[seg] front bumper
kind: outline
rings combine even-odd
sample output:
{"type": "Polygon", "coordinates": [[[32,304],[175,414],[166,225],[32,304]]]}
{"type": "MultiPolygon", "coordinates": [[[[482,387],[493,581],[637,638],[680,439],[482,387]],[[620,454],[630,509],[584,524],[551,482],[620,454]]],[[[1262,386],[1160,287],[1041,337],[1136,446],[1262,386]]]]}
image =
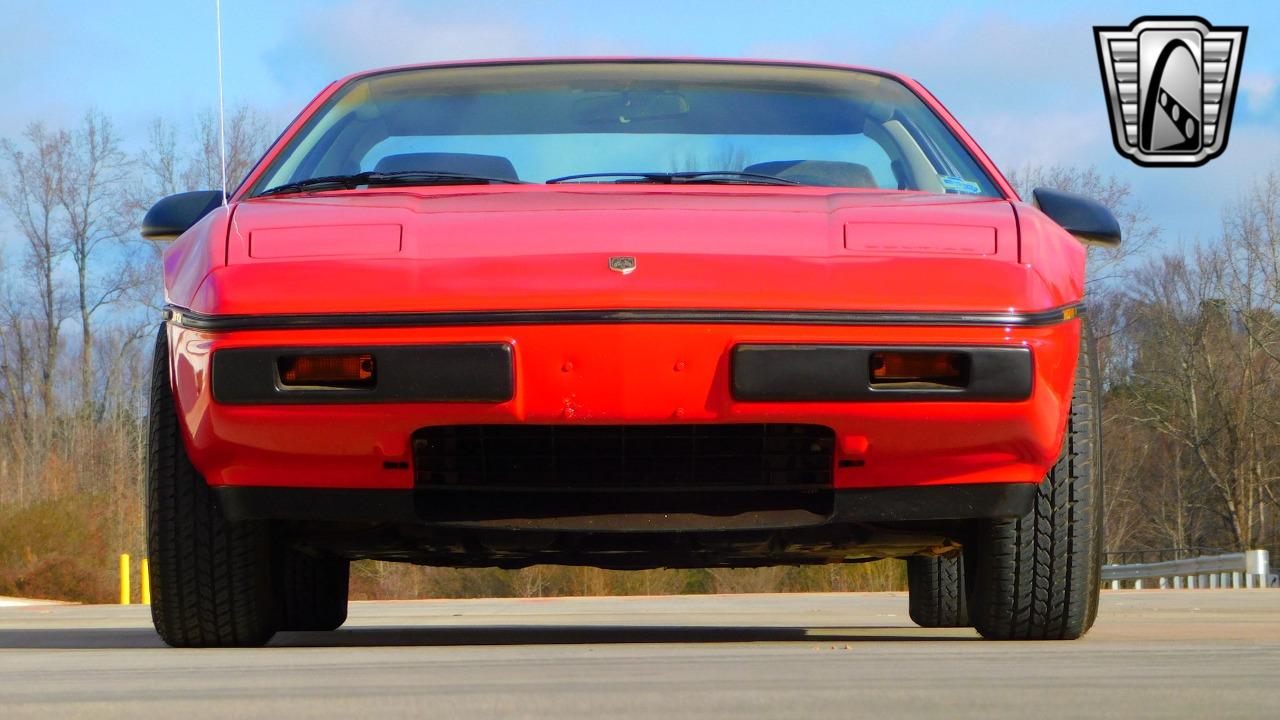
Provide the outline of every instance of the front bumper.
{"type": "Polygon", "coordinates": [[[544,424],[814,423],[832,428],[837,440],[832,487],[837,490],[1038,482],[1057,459],[1067,416],[1079,339],[1079,320],[1033,325],[803,325],[731,323],[622,323],[540,324],[205,330],[170,323],[172,377],[193,463],[213,487],[315,488],[413,491],[411,437],[421,427],[445,425],[544,424]],[[418,345],[498,344],[510,348],[512,384],[509,400],[480,402],[424,401],[296,404],[219,402],[214,394],[213,359],[218,352],[273,348],[414,346],[418,345]],[[749,345],[940,346],[1026,349],[1032,357],[1029,395],[1020,400],[900,398],[888,403],[853,400],[778,401],[736,398],[732,382],[734,349],[749,345]]]}

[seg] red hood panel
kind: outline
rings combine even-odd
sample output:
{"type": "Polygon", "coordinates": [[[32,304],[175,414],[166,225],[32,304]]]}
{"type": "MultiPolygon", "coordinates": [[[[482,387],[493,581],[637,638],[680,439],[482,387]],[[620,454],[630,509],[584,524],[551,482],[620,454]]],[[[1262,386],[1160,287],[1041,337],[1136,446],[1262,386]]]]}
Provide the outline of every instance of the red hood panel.
{"type": "Polygon", "coordinates": [[[467,310],[632,308],[1009,310],[1047,307],[1074,299],[1055,298],[1019,260],[1015,212],[1006,200],[876,191],[834,193],[822,188],[645,188],[531,186],[507,188],[375,191],[247,201],[236,206],[229,236],[227,266],[215,269],[189,300],[190,309],[213,314],[467,310]],[[634,256],[637,268],[625,275],[609,268],[609,257],[634,256]],[[375,229],[365,238],[360,227],[375,229]]]}

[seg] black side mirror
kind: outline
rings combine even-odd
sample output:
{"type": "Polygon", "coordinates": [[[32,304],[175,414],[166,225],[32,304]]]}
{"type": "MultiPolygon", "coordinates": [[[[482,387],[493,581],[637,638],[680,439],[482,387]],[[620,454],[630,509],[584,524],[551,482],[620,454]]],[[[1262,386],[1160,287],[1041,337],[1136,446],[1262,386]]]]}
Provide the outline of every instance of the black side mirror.
{"type": "Polygon", "coordinates": [[[1083,196],[1048,188],[1036,188],[1032,193],[1034,205],[1063,228],[1082,242],[1114,248],[1121,244],[1121,229],[1114,215],[1102,204],[1083,196]]]}
{"type": "Polygon", "coordinates": [[[144,239],[160,241],[172,241],[223,203],[223,192],[215,190],[208,190],[181,193],[165,197],[154,204],[146,214],[142,222],[140,233],[144,239]]]}

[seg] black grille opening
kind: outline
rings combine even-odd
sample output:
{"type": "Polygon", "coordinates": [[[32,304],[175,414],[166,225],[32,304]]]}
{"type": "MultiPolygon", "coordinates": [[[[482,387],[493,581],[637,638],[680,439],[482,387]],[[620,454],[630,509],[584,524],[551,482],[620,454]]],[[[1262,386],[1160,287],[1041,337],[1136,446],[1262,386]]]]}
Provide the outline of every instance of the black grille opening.
{"type": "Polygon", "coordinates": [[[477,425],[427,427],[415,432],[412,439],[420,511],[433,518],[551,517],[594,514],[683,513],[730,515],[753,511],[802,509],[817,513],[830,512],[835,439],[830,427],[802,424],[702,424],[593,426],[477,425]]]}

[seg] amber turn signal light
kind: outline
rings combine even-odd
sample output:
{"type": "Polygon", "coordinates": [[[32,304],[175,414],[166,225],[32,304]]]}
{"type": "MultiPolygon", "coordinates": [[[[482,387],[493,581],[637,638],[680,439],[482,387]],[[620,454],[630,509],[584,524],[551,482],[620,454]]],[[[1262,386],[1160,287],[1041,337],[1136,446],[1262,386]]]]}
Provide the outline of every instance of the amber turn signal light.
{"type": "Polygon", "coordinates": [[[872,353],[870,357],[871,386],[916,387],[926,389],[942,387],[949,388],[962,388],[968,384],[969,368],[969,358],[965,353],[917,351],[887,351],[872,353]]]}
{"type": "Polygon", "coordinates": [[[292,387],[371,388],[375,383],[375,362],[372,354],[361,354],[284,356],[277,361],[281,386],[292,387]]]}

